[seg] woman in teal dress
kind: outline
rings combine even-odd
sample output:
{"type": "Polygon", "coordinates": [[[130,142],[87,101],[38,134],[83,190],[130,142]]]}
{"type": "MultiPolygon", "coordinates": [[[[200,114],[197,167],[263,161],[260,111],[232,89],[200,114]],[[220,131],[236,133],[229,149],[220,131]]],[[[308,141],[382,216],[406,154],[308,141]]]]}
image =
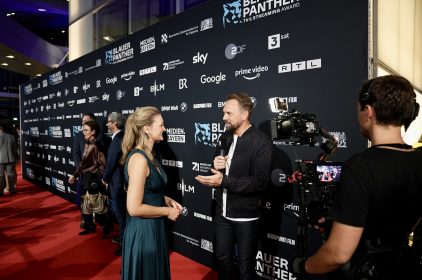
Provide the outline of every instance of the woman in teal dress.
{"type": "Polygon", "coordinates": [[[141,107],[129,116],[126,123],[125,133],[122,143],[122,156],[121,163],[125,165],[125,177],[128,185],[127,196],[127,209],[128,213],[126,227],[123,240],[122,269],[121,275],[124,280],[144,279],[165,280],[170,278],[170,272],[165,225],[165,218],[175,221],[183,210],[182,206],[174,200],[164,195],[164,189],[167,182],[167,177],[164,171],[152,153],[154,143],[163,140],[163,134],[165,130],[163,119],[159,110],[154,107],[141,107]]]}

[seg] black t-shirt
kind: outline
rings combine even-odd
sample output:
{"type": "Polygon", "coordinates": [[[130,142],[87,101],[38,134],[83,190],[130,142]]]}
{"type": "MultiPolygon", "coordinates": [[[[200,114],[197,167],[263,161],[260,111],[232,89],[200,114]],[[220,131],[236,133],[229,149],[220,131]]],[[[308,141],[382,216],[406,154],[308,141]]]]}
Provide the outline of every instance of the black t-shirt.
{"type": "Polygon", "coordinates": [[[360,227],[365,227],[366,232],[371,236],[393,227],[404,226],[409,230],[415,224],[418,218],[422,213],[422,151],[400,151],[378,147],[374,147],[354,156],[345,162],[342,177],[336,193],[336,205],[333,210],[334,220],[344,224],[360,227]]]}
{"type": "Polygon", "coordinates": [[[333,209],[333,219],[343,224],[359,227],[364,227],[364,232],[359,246],[352,259],[355,259],[367,249],[364,244],[365,240],[380,240],[384,242],[392,242],[397,244],[405,242],[408,235],[422,213],[422,151],[418,150],[401,151],[377,147],[372,147],[354,156],[345,162],[342,177],[336,192],[336,203],[333,209]]]}

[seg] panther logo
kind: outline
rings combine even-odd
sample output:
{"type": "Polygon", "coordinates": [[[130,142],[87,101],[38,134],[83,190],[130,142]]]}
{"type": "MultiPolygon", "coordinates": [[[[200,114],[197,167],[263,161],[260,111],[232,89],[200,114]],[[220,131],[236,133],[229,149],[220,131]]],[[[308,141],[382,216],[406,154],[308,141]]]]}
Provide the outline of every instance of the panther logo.
{"type": "Polygon", "coordinates": [[[237,0],[232,2],[223,4],[224,11],[223,20],[223,26],[225,27],[226,22],[227,23],[231,23],[233,24],[242,23],[241,17],[242,18],[241,0],[237,0]]]}

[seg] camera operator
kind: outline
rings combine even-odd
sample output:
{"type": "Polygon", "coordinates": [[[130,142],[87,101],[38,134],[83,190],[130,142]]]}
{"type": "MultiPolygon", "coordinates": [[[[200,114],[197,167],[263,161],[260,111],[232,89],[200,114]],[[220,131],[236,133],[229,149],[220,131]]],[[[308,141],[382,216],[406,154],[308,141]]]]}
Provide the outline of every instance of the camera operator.
{"type": "Polygon", "coordinates": [[[422,279],[421,269],[413,250],[408,245],[408,236],[422,214],[421,202],[422,198],[422,151],[414,149],[404,143],[401,132],[402,125],[407,128],[417,115],[419,107],[415,99],[416,95],[411,84],[405,78],[391,75],[376,78],[364,82],[360,91],[357,106],[357,113],[361,134],[372,142],[371,147],[349,159],[345,163],[341,180],[336,193],[336,202],[333,209],[333,222],[329,237],[316,253],[308,258],[296,258],[293,262],[293,270],[301,276],[312,274],[322,274],[336,270],[336,279],[422,279]]]}

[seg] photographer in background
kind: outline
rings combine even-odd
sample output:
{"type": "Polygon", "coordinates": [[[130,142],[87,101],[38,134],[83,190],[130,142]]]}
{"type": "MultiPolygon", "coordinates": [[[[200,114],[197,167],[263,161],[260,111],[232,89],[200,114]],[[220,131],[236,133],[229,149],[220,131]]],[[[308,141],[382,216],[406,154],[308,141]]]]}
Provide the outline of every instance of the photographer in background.
{"type": "Polygon", "coordinates": [[[422,171],[422,151],[416,150],[405,144],[401,134],[401,126],[408,127],[418,114],[419,107],[415,99],[416,95],[410,82],[400,76],[384,76],[363,82],[357,105],[358,121],[362,135],[373,143],[371,147],[349,159],[345,163],[341,180],[336,193],[336,202],[333,209],[333,224],[328,238],[315,254],[306,259],[296,258],[293,262],[293,271],[303,277],[309,274],[322,274],[337,270],[334,279],[422,279],[420,260],[420,256],[415,256],[415,250],[408,246],[408,238],[422,214],[422,171]]]}

